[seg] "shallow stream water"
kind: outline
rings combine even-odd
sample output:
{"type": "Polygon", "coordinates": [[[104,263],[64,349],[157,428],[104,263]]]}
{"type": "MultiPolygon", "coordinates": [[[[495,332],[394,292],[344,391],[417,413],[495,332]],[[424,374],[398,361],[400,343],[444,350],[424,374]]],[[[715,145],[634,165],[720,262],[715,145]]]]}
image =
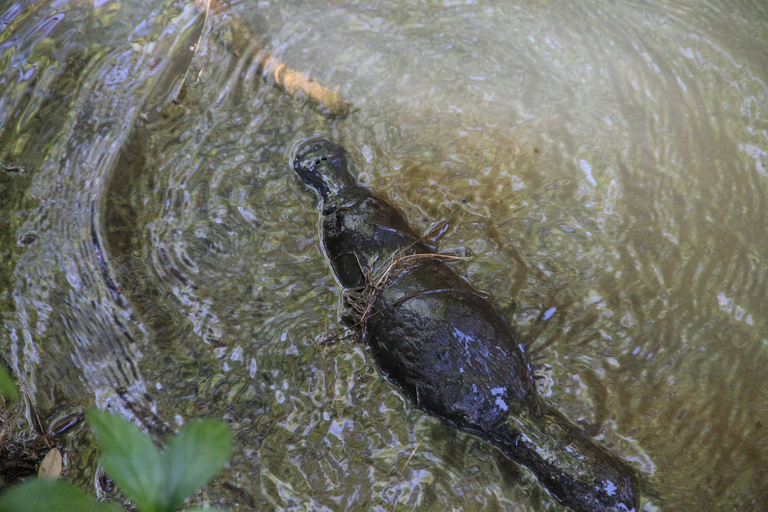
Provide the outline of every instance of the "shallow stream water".
{"type": "MultiPolygon", "coordinates": [[[[469,258],[455,266],[480,289],[490,292],[525,341],[542,395],[642,474],[646,511],[760,511],[768,509],[768,23],[768,4],[760,1],[618,1],[226,2],[206,15],[193,5],[168,1],[2,1],[0,5],[0,329],[3,355],[37,410],[52,424],[92,403],[122,413],[159,437],[192,417],[224,418],[237,436],[231,466],[194,500],[235,510],[563,510],[529,474],[477,438],[457,432],[416,409],[378,371],[364,347],[352,339],[323,343],[341,330],[339,294],[319,245],[317,203],[289,168],[290,150],[307,136],[325,134],[348,148],[361,181],[400,206],[420,231],[450,220],[440,248],[469,258]],[[338,91],[355,109],[342,119],[327,115],[313,102],[293,99],[260,75],[257,40],[293,68],[338,91]]],[[[82,427],[65,438],[66,478],[108,499],[115,495],[96,477],[95,449],[82,427]]]]}

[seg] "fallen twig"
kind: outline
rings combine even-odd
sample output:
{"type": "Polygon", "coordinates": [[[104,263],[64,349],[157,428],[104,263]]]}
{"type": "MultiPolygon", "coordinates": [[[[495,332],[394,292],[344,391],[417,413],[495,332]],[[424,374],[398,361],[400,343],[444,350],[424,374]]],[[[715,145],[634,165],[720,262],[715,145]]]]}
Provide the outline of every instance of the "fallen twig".
{"type": "Polygon", "coordinates": [[[419,441],[419,442],[414,448],[408,457],[403,466],[403,470],[405,470],[405,469],[409,463],[416,451],[422,443],[422,441],[419,441]]]}
{"type": "Polygon", "coordinates": [[[284,62],[274,57],[243,22],[217,0],[197,0],[198,7],[205,10],[207,20],[216,15],[220,24],[226,26],[232,32],[232,40],[228,42],[228,46],[238,57],[253,51],[257,52],[257,65],[264,80],[272,83],[284,91],[293,98],[299,99],[307,97],[312,99],[321,105],[327,114],[334,116],[344,116],[351,112],[352,104],[343,98],[339,93],[319,84],[299,71],[292,69],[284,62]]]}

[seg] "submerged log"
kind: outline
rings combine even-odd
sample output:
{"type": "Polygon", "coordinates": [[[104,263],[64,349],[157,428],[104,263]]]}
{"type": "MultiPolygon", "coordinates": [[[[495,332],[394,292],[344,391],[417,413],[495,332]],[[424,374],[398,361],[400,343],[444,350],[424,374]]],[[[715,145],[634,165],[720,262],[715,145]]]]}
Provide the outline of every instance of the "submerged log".
{"type": "Polygon", "coordinates": [[[291,68],[287,63],[275,58],[272,54],[250,29],[231,9],[227,4],[217,0],[196,0],[197,5],[206,15],[207,20],[211,17],[221,31],[229,31],[229,38],[217,38],[213,41],[224,44],[239,57],[249,54],[255,55],[254,62],[262,78],[285,92],[292,98],[299,100],[309,98],[321,106],[325,114],[336,117],[344,117],[353,110],[353,105],[338,92],[320,84],[300,71],[291,68]]]}
{"type": "Polygon", "coordinates": [[[481,437],[497,446],[507,456],[530,469],[556,500],[576,512],[638,511],[637,477],[630,466],[598,443],[537,396],[530,367],[514,331],[489,298],[452,270],[441,255],[413,229],[395,207],[359,184],[349,172],[344,149],[325,139],[310,139],[296,149],[291,164],[303,182],[315,190],[321,197],[323,244],[338,282],[345,288],[351,324],[358,326],[380,369],[418,407],[457,428],[481,437]]]}

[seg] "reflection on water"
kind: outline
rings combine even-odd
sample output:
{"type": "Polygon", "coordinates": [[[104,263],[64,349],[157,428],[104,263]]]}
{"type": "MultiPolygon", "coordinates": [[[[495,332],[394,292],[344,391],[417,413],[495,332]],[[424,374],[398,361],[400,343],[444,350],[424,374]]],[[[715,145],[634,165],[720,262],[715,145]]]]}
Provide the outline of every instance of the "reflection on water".
{"type": "MultiPolygon", "coordinates": [[[[200,498],[236,510],[558,510],[534,479],[472,436],[459,434],[411,407],[377,370],[363,347],[352,342],[319,343],[340,329],[338,289],[327,271],[317,240],[317,212],[286,164],[293,142],[314,133],[328,134],[350,148],[362,180],[394,200],[422,230],[450,218],[442,249],[473,255],[461,269],[479,288],[491,292],[526,340],[543,396],[643,473],[649,510],[762,510],[768,507],[768,328],[765,302],[768,210],[768,13],[762,2],[474,2],[344,4],[235,2],[204,23],[204,13],[169,2],[5,2],[0,10],[0,273],[3,353],[40,411],[54,419],[91,402],[120,410],[159,436],[190,417],[225,417],[236,433],[238,448],[230,468],[200,498]],[[233,18],[244,24],[280,58],[344,95],[357,109],[343,120],[325,117],[310,103],[296,101],[261,80],[257,56],[234,43],[233,18]]],[[[80,430],[67,439],[68,478],[92,487],[92,450],[80,430]]]]}

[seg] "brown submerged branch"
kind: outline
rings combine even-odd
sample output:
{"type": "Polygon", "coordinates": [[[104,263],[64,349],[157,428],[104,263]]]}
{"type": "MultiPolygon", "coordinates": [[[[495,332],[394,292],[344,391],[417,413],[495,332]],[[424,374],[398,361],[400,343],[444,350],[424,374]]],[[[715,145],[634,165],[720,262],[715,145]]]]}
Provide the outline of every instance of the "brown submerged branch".
{"type": "Polygon", "coordinates": [[[298,99],[309,98],[322,106],[325,113],[332,116],[343,117],[350,113],[353,107],[351,103],[343,98],[338,92],[321,85],[301,72],[293,69],[284,62],[272,56],[271,52],[260,42],[247,25],[218,0],[197,0],[198,7],[206,12],[207,21],[216,18],[217,24],[231,32],[231,41],[225,42],[219,39],[220,43],[227,44],[229,49],[238,57],[242,56],[250,52],[256,52],[257,65],[264,80],[273,84],[288,94],[291,98],[298,99]]]}

